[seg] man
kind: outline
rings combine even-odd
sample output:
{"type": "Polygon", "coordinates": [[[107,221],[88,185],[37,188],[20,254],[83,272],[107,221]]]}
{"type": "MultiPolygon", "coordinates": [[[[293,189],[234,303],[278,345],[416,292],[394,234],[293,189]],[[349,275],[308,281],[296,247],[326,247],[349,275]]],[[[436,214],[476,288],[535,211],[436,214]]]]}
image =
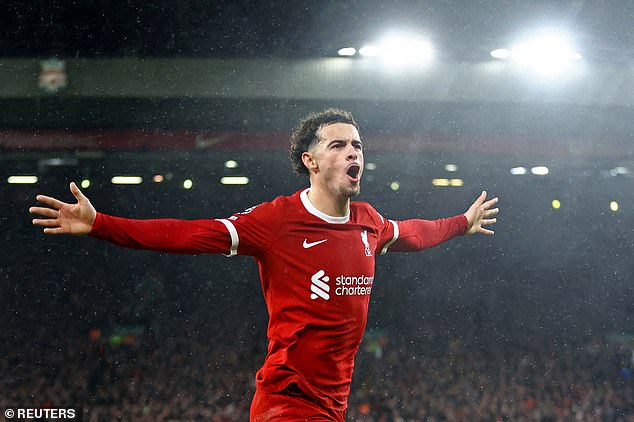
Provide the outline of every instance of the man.
{"type": "Polygon", "coordinates": [[[47,217],[33,220],[34,224],[43,226],[46,234],[90,235],[127,247],[179,253],[223,253],[230,256],[238,254],[254,256],[258,262],[263,290],[269,314],[268,337],[268,354],[256,377],[257,388],[251,407],[251,421],[344,421],[355,356],[365,328],[370,294],[374,278],[375,255],[390,251],[416,251],[428,248],[459,235],[480,233],[493,235],[485,226],[495,223],[497,197],[486,202],[486,192],[482,193],[464,215],[433,221],[417,220],[395,221],[386,219],[367,203],[350,202],[359,193],[364,164],[363,150],[357,124],[350,113],[335,108],[319,113],[312,113],[298,125],[291,138],[291,158],[295,171],[309,176],[311,187],[288,197],[280,197],[224,219],[187,221],[167,219],[155,220],[130,220],[98,213],[73,182],[70,188],[78,203],[69,204],[39,194],[36,199],[52,208],[32,207],[29,212],[47,217]]]}

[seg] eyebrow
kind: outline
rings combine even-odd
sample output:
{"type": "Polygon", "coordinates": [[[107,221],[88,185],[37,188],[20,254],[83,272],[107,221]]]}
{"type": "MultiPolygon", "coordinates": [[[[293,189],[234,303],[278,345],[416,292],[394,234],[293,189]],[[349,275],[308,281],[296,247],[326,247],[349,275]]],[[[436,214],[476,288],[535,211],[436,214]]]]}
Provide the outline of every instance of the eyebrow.
{"type": "Polygon", "coordinates": [[[335,140],[328,141],[327,146],[329,146],[337,142],[342,142],[347,143],[345,142],[357,143],[362,145],[363,144],[361,140],[359,139],[345,140],[347,139],[333,139],[335,140]]]}

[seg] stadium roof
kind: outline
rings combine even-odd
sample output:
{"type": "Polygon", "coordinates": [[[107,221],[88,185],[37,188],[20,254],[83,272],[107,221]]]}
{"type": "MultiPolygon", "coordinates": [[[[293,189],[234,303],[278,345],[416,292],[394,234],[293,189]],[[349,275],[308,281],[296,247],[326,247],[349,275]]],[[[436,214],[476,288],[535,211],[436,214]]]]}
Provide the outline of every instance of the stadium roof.
{"type": "Polygon", "coordinates": [[[326,57],[335,55],[338,49],[345,46],[360,47],[391,31],[403,31],[427,36],[436,46],[441,58],[448,61],[477,61],[488,55],[490,51],[512,41],[523,32],[536,27],[559,27],[573,32],[584,57],[592,61],[630,62],[632,58],[634,8],[628,0],[604,1],[566,0],[557,2],[540,0],[494,0],[402,1],[386,2],[378,0],[309,1],[305,0],[235,1],[160,0],[149,2],[123,0],[97,1],[34,0],[27,2],[11,1],[3,5],[0,27],[5,31],[0,40],[0,55],[6,57],[56,56],[73,57],[154,56],[177,56],[215,58],[326,57]]]}

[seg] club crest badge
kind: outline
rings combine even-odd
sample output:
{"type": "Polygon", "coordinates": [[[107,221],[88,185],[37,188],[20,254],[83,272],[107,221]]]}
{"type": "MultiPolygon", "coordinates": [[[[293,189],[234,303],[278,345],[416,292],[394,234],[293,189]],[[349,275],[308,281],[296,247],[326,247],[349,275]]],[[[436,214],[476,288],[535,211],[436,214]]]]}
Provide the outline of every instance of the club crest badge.
{"type": "Polygon", "coordinates": [[[56,93],[63,89],[67,86],[68,82],[66,71],[66,62],[62,60],[52,58],[40,62],[40,70],[38,74],[38,85],[40,89],[47,93],[56,93]]]}

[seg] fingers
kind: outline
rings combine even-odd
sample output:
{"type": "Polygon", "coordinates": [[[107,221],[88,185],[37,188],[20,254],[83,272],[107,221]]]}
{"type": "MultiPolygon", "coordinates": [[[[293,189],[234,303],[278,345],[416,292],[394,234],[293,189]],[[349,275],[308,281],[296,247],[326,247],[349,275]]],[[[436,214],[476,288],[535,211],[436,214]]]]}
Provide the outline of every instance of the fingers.
{"type": "Polygon", "coordinates": [[[80,202],[87,199],[79,189],[75,183],[71,181],[70,185],[70,189],[73,194],[78,201],[79,202],[80,202]]]}
{"type": "Polygon", "coordinates": [[[467,218],[469,226],[468,234],[478,233],[490,236],[496,233],[492,230],[482,227],[494,224],[498,221],[493,217],[499,213],[499,208],[490,208],[499,202],[497,196],[487,201],[486,202],[487,192],[484,190],[465,214],[467,218]]]}
{"type": "Polygon", "coordinates": [[[57,228],[46,228],[42,231],[46,234],[50,234],[53,235],[58,234],[62,234],[66,233],[64,229],[60,227],[55,227],[57,228]]]}
{"type": "Polygon", "coordinates": [[[47,227],[59,227],[59,223],[57,220],[53,219],[33,219],[32,222],[35,226],[36,225],[47,227]]]}
{"type": "Polygon", "coordinates": [[[490,207],[494,205],[498,202],[498,198],[496,197],[488,201],[483,204],[483,206],[485,209],[489,209],[490,207]]]}
{"type": "Polygon", "coordinates": [[[30,213],[42,216],[54,218],[58,218],[59,216],[59,211],[51,208],[37,207],[30,207],[29,210],[30,213]]]}
{"type": "Polygon", "coordinates": [[[43,195],[37,195],[36,198],[37,201],[48,205],[58,210],[67,204],[54,198],[43,195]]]}
{"type": "Polygon", "coordinates": [[[495,209],[486,210],[483,214],[484,218],[488,218],[497,214],[498,214],[499,210],[498,208],[493,208],[495,209]]]}
{"type": "Polygon", "coordinates": [[[486,210],[497,203],[498,201],[498,197],[495,197],[485,202],[487,196],[487,192],[486,191],[482,191],[480,195],[476,200],[473,205],[473,206],[486,210]]]}
{"type": "Polygon", "coordinates": [[[487,192],[486,191],[482,191],[482,192],[479,197],[478,197],[474,203],[474,205],[478,207],[481,205],[482,205],[486,198],[487,194],[487,192]]]}

